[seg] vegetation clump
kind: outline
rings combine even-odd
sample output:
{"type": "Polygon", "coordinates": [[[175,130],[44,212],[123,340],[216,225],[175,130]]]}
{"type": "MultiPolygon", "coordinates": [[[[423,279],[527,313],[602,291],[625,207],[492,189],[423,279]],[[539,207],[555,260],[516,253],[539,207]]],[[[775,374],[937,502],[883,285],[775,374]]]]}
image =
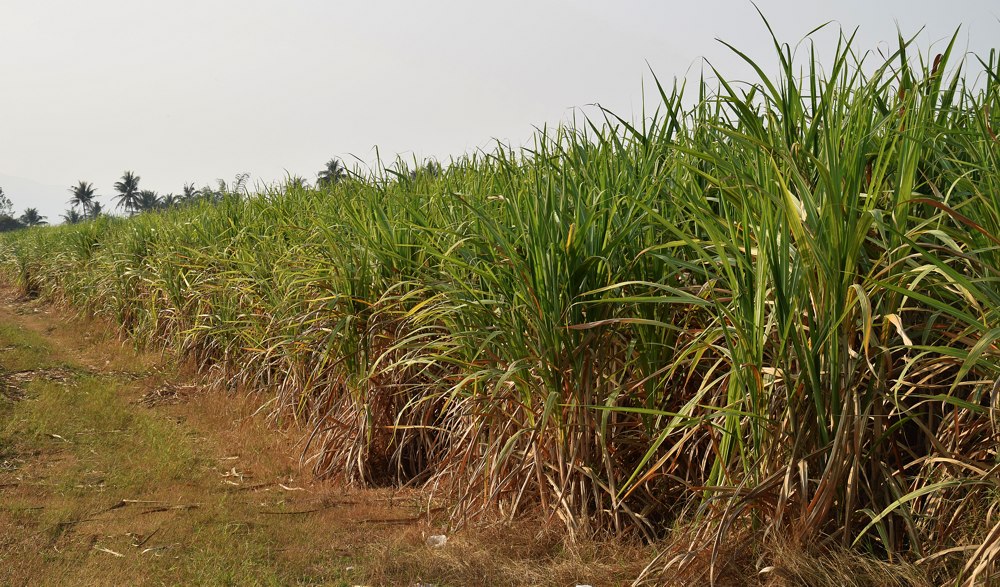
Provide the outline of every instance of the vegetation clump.
{"type": "Polygon", "coordinates": [[[984,574],[1000,548],[996,503],[1000,353],[1000,64],[996,56],[957,58],[952,45],[931,58],[915,57],[907,41],[876,65],[843,37],[828,70],[775,41],[779,72],[773,77],[747,58],[760,77],[751,83],[701,81],[692,108],[683,87],[662,88],[656,113],[633,123],[617,117],[539,131],[530,149],[497,148],[414,174],[403,166],[349,175],[330,165],[316,189],[296,180],[251,195],[232,190],[219,200],[126,219],[111,218],[19,233],[0,240],[0,258],[9,279],[114,320],[140,344],[173,348],[231,384],[267,394],[276,419],[305,419],[314,427],[304,455],[317,474],[373,484],[408,483],[441,487],[454,496],[456,520],[540,510],[561,520],[571,533],[607,529],[659,538],[681,519],[699,519],[703,546],[737,527],[799,543],[854,549],[891,560],[932,561],[943,577],[984,574]]]}

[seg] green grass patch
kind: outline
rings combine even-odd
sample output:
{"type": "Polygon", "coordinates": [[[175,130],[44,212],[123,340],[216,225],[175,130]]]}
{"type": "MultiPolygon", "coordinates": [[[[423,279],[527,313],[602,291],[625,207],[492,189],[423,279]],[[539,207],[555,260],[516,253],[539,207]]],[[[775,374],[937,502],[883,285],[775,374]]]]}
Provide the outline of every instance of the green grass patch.
{"type": "Polygon", "coordinates": [[[107,488],[126,492],[131,490],[142,491],[190,476],[200,465],[189,440],[175,423],[158,415],[144,413],[127,404],[122,398],[116,381],[110,378],[82,376],[66,384],[53,382],[34,382],[28,388],[26,398],[9,411],[3,430],[3,437],[11,441],[68,449],[81,459],[81,465],[64,481],[73,486],[85,482],[89,470],[104,471],[103,480],[107,488]]]}
{"type": "Polygon", "coordinates": [[[59,362],[53,359],[48,346],[42,337],[34,333],[12,324],[0,324],[0,374],[4,371],[13,372],[28,370],[44,369],[59,366],[59,362]]]}

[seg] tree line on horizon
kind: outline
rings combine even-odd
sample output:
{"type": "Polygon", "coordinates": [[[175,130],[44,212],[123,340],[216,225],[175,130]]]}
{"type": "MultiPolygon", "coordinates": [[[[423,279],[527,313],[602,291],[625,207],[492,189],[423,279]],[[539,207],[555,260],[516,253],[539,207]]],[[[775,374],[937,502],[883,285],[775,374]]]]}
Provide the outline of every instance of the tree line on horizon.
{"type": "MultiPolygon", "coordinates": [[[[128,169],[113,186],[116,193],[111,198],[117,202],[115,208],[123,211],[129,216],[141,213],[168,209],[201,201],[219,201],[226,195],[245,191],[249,173],[239,173],[231,184],[219,178],[216,188],[207,185],[197,189],[193,183],[185,183],[180,194],[170,193],[162,195],[152,190],[140,189],[139,184],[141,177],[128,169]]],[[[82,180],[68,189],[71,195],[68,209],[61,216],[64,223],[73,224],[98,218],[107,213],[92,182],[82,180]]],[[[34,207],[27,207],[20,216],[14,216],[13,205],[0,186],[0,232],[47,225],[49,220],[34,207]]],[[[321,188],[332,186],[348,177],[348,171],[340,159],[334,158],[329,160],[317,175],[316,187],[321,188]]],[[[299,176],[290,176],[287,185],[305,189],[309,187],[306,179],[299,176]]]]}

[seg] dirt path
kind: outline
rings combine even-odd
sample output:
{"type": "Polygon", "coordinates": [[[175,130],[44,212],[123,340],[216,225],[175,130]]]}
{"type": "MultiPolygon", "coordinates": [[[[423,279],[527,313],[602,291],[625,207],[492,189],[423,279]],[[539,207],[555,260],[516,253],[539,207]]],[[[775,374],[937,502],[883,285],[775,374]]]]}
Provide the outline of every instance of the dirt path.
{"type": "Polygon", "coordinates": [[[163,357],[134,352],[111,337],[105,325],[73,318],[43,303],[18,300],[11,290],[0,290],[0,585],[528,585],[625,584],[642,555],[595,545],[565,546],[555,534],[539,533],[536,528],[454,535],[443,548],[428,548],[424,537],[442,532],[442,520],[427,516],[427,496],[414,491],[358,490],[313,481],[300,470],[295,445],[302,435],[301,429],[276,430],[253,412],[258,402],[202,387],[163,357]]]}

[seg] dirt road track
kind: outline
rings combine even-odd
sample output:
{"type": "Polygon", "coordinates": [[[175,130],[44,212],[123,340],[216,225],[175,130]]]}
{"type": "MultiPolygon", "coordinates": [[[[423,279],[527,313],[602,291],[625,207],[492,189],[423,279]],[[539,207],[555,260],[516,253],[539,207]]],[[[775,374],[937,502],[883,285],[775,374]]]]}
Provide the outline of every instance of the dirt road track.
{"type": "Polygon", "coordinates": [[[416,491],[349,489],[332,482],[315,482],[300,468],[296,446],[304,431],[293,426],[279,430],[254,413],[261,400],[204,388],[167,356],[136,352],[112,336],[106,324],[78,318],[45,303],[20,299],[11,289],[0,289],[0,585],[411,585],[417,583],[443,585],[617,584],[629,578],[619,554],[591,544],[566,549],[556,533],[539,533],[535,527],[459,534],[442,549],[428,549],[423,537],[442,532],[442,520],[426,516],[427,496],[416,491]]]}

